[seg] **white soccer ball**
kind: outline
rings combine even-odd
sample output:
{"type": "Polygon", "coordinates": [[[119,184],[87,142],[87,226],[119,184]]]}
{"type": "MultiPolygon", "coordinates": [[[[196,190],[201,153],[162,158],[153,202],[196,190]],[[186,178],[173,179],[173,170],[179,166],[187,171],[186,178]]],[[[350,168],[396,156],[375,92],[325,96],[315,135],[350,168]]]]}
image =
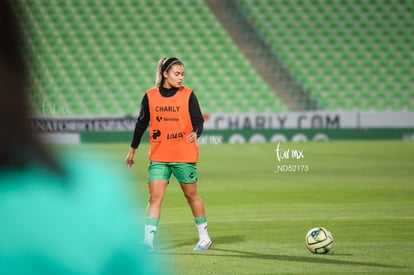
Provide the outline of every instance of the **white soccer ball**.
{"type": "Polygon", "coordinates": [[[307,247],[312,253],[319,254],[325,254],[329,252],[332,248],[333,244],[333,237],[330,231],[323,227],[315,227],[308,231],[306,235],[305,242],[307,247]]]}

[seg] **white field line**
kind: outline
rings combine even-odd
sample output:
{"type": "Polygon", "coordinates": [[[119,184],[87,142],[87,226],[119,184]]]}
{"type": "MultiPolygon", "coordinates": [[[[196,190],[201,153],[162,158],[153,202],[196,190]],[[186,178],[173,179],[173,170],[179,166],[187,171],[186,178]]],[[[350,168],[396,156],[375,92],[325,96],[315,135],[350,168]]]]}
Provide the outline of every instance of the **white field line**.
{"type": "MultiPolygon", "coordinates": [[[[266,222],[289,221],[303,221],[319,219],[334,220],[414,220],[414,216],[412,217],[396,217],[392,216],[388,217],[340,217],[333,217],[327,218],[323,217],[301,218],[284,218],[278,217],[268,218],[234,219],[230,219],[220,220],[210,216],[208,220],[215,223],[220,222],[220,223],[247,222],[266,222]]],[[[188,223],[187,221],[183,222],[177,222],[165,220],[160,223],[167,224],[184,224],[188,223]]]]}

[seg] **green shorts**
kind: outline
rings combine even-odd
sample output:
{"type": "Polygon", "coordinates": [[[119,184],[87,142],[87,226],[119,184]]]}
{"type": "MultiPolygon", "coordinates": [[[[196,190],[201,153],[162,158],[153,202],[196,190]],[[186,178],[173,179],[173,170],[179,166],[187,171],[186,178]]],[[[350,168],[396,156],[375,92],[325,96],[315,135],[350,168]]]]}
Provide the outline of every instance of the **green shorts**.
{"type": "Polygon", "coordinates": [[[148,182],[156,180],[164,179],[169,181],[172,173],[179,183],[192,183],[197,181],[196,167],[196,163],[171,162],[158,162],[150,161],[148,171],[149,171],[148,182]]]}

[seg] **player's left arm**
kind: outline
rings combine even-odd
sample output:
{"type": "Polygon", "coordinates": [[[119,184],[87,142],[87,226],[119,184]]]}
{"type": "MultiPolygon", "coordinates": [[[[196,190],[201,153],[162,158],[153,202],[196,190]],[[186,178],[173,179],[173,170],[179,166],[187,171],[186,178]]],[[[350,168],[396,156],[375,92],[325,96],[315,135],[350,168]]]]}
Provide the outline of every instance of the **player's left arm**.
{"type": "Polygon", "coordinates": [[[190,117],[193,129],[197,136],[197,139],[202,134],[203,128],[204,120],[199,103],[197,98],[193,91],[192,92],[189,99],[189,109],[190,117]]]}

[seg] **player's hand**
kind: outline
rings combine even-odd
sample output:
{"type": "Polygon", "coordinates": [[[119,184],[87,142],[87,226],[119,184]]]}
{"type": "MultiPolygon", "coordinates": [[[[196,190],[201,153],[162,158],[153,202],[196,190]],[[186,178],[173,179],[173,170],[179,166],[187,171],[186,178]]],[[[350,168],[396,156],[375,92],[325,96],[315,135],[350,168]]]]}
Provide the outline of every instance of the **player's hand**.
{"type": "Polygon", "coordinates": [[[126,157],[125,162],[127,167],[130,168],[134,166],[134,159],[133,161],[134,156],[134,152],[132,151],[130,151],[126,157]]]}
{"type": "Polygon", "coordinates": [[[187,141],[191,143],[195,142],[196,140],[197,142],[197,134],[194,132],[192,132],[188,134],[187,137],[187,141]]]}

